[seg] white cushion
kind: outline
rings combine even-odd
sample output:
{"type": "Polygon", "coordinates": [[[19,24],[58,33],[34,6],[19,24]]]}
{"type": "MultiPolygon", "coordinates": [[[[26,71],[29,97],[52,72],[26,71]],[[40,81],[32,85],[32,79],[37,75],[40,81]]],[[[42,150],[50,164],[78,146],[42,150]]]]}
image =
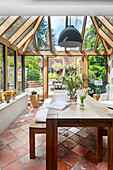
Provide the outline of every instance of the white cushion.
{"type": "Polygon", "coordinates": [[[100,101],[104,101],[108,100],[108,93],[105,93],[101,94],[101,96],[99,100],[100,101]]]}
{"type": "Polygon", "coordinates": [[[51,103],[52,99],[53,98],[49,98],[45,99],[44,103],[51,103]]]}
{"type": "Polygon", "coordinates": [[[113,101],[113,85],[110,85],[108,97],[108,100],[113,101]]]}
{"type": "Polygon", "coordinates": [[[99,101],[100,103],[107,107],[113,108],[113,101],[105,100],[107,101],[99,101]]]}
{"type": "Polygon", "coordinates": [[[35,118],[35,122],[40,123],[46,123],[46,119],[48,111],[48,109],[42,109],[38,111],[36,117],[35,118]]]}
{"type": "Polygon", "coordinates": [[[39,108],[42,109],[47,109],[50,103],[45,103],[39,108]]]}

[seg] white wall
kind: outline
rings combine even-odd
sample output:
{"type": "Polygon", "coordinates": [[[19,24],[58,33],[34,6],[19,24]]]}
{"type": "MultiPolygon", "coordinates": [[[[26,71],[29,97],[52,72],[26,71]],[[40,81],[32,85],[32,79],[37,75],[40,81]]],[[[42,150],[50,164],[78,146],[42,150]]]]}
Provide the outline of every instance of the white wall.
{"type": "Polygon", "coordinates": [[[113,84],[113,54],[111,54],[110,57],[110,84],[113,84]]]}

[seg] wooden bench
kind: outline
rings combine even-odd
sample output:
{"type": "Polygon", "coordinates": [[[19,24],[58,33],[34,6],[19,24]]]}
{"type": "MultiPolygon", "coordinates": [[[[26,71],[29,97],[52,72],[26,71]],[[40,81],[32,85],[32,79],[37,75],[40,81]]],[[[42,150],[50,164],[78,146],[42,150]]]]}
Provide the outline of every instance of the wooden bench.
{"type": "MultiPolygon", "coordinates": [[[[45,114],[41,117],[43,117],[43,120],[40,122],[35,122],[30,125],[29,130],[29,141],[30,155],[30,159],[35,159],[35,134],[46,134],[46,120],[47,114],[45,114]]],[[[41,114],[43,114],[43,112],[47,112],[47,103],[48,105],[51,101],[51,99],[49,98],[47,99],[46,99],[44,103],[38,112],[36,117],[35,119],[37,118],[38,119],[38,113],[40,117],[40,113],[41,114]]],[[[39,116],[39,120],[40,118],[39,116]]]]}

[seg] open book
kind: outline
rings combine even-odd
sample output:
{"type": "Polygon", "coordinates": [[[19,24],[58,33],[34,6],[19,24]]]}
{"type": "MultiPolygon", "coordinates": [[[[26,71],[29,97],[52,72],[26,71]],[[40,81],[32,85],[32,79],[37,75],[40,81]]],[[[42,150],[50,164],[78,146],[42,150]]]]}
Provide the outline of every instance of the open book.
{"type": "Polygon", "coordinates": [[[58,102],[54,102],[50,104],[49,104],[48,108],[58,110],[63,110],[72,104],[70,103],[69,103],[57,101],[58,102]]]}

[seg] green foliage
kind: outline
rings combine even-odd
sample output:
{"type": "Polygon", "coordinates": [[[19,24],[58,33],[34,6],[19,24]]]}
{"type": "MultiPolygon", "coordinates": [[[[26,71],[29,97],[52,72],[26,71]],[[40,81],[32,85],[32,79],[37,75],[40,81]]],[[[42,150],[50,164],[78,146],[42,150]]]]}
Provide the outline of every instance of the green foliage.
{"type": "Polygon", "coordinates": [[[55,69],[53,70],[57,72],[63,69],[63,65],[60,63],[54,62],[52,66],[52,68],[55,69]]]}
{"type": "Polygon", "coordinates": [[[29,69],[27,73],[27,80],[30,81],[36,81],[40,79],[40,72],[37,70],[33,68],[31,69],[29,69]]]}
{"type": "Polygon", "coordinates": [[[39,68],[39,63],[38,63],[31,59],[25,59],[25,66],[28,68],[33,68],[38,70],[39,68]]]}

